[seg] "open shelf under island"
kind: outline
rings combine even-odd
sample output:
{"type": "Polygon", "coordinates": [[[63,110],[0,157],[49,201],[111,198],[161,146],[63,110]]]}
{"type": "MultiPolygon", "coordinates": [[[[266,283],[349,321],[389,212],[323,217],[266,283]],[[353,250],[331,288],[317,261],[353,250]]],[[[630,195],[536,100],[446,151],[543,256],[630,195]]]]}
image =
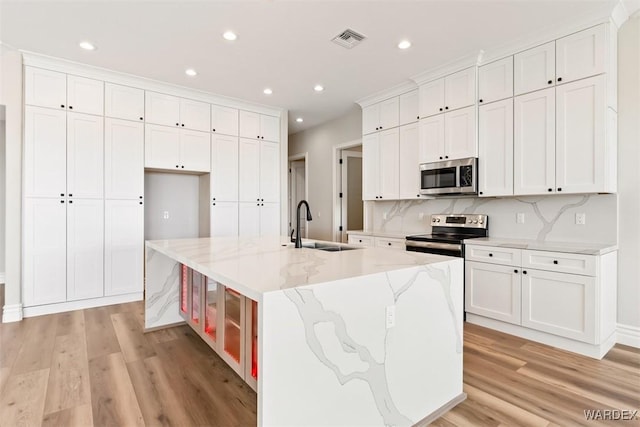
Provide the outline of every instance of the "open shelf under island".
{"type": "Polygon", "coordinates": [[[258,425],[270,426],[281,425],[309,426],[314,425],[380,425],[409,426],[435,419],[466,398],[462,385],[463,259],[381,248],[359,248],[341,251],[329,251],[307,247],[297,249],[283,237],[240,238],[226,237],[153,241],[146,242],[145,328],[151,330],[186,322],[258,393],[258,425]]]}

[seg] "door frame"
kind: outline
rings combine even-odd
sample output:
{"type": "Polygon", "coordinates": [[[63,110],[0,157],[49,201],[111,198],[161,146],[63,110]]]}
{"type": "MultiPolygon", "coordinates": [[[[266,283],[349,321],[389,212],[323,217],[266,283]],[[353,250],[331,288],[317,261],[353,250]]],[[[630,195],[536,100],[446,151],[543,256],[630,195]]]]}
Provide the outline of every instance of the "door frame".
{"type": "MultiPolygon", "coordinates": [[[[287,211],[287,219],[288,217],[287,226],[287,235],[289,235],[292,226],[293,222],[291,216],[292,209],[291,204],[292,197],[291,180],[290,171],[291,167],[291,163],[295,161],[304,160],[305,164],[305,197],[304,199],[308,201],[309,189],[308,190],[309,180],[309,174],[308,151],[303,153],[296,154],[288,157],[287,166],[287,186],[288,190],[287,211]]],[[[305,220],[305,232],[303,238],[308,238],[308,221],[305,220]]]]}
{"type": "MultiPolygon", "coordinates": [[[[340,177],[341,169],[339,163],[340,155],[340,151],[362,145],[362,138],[334,145],[332,151],[332,162],[333,194],[332,198],[333,202],[332,227],[331,236],[332,234],[333,241],[340,242],[342,235],[338,228],[341,220],[341,202],[339,196],[341,184],[340,177]]],[[[367,203],[364,203],[363,210],[363,228],[367,229],[368,225],[367,216],[367,203]]]]}
{"type": "MultiPolygon", "coordinates": [[[[344,209],[348,204],[348,200],[349,196],[348,191],[348,186],[345,185],[346,183],[344,178],[345,174],[344,172],[348,170],[348,161],[344,161],[341,165],[341,176],[342,178],[340,182],[341,186],[338,191],[343,193],[343,198],[338,197],[339,201],[343,208],[341,209],[340,215],[341,217],[340,224],[348,224],[348,215],[347,217],[348,210],[344,209]]],[[[362,161],[362,152],[351,151],[343,149],[342,151],[343,157],[346,151],[347,157],[360,158],[362,161]]],[[[346,229],[340,232],[338,229],[339,238],[341,242],[346,242],[345,238],[347,230],[346,229]]],[[[364,215],[364,204],[363,206],[363,217],[364,215]]],[[[364,200],[361,201],[364,203],[364,200]]]]}

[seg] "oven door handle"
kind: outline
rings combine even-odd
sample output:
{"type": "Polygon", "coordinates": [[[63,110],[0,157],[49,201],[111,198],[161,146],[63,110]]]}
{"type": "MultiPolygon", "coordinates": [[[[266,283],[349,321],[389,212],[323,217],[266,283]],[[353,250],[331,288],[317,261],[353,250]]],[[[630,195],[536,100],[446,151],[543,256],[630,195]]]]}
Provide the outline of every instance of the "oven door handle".
{"type": "Polygon", "coordinates": [[[457,251],[462,251],[462,244],[445,243],[437,242],[427,242],[410,240],[406,240],[406,246],[411,247],[429,249],[439,249],[457,251]]]}

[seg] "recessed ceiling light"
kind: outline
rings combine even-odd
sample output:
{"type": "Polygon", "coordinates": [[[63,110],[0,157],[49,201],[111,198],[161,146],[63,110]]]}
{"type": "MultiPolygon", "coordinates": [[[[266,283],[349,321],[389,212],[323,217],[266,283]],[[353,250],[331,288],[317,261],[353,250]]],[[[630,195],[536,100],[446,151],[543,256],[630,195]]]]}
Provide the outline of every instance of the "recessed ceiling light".
{"type": "Polygon", "coordinates": [[[299,117],[296,119],[296,122],[301,123],[303,122],[303,118],[299,117]]]}
{"type": "Polygon", "coordinates": [[[96,47],[91,43],[87,41],[83,41],[79,43],[79,46],[83,49],[91,51],[96,49],[96,47]]]}
{"type": "Polygon", "coordinates": [[[191,68],[185,70],[185,74],[192,77],[197,75],[197,74],[196,70],[195,70],[191,68]]]}
{"type": "Polygon", "coordinates": [[[267,95],[271,95],[273,93],[272,89],[268,88],[265,88],[263,91],[263,93],[267,95]]]}
{"type": "Polygon", "coordinates": [[[324,88],[323,86],[318,84],[314,86],[314,90],[317,92],[321,92],[325,89],[324,88]]]}
{"type": "Polygon", "coordinates": [[[398,48],[403,49],[409,49],[407,48],[411,47],[411,42],[407,40],[403,40],[399,42],[398,47],[398,48]]]}
{"type": "Polygon", "coordinates": [[[226,40],[233,41],[237,39],[237,35],[233,32],[232,31],[228,31],[224,33],[223,32],[223,36],[226,40]]]}

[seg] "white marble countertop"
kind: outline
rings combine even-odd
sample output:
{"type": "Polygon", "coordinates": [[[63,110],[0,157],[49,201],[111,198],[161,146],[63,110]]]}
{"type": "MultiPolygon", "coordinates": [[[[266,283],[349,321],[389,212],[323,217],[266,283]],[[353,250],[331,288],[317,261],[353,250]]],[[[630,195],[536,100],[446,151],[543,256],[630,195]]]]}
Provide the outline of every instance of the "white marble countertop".
{"type": "MultiPolygon", "coordinates": [[[[407,232],[384,232],[357,230],[348,230],[346,234],[352,234],[370,236],[392,238],[400,238],[404,239],[407,235],[422,234],[419,232],[413,232],[415,233],[407,232]]],[[[422,232],[423,234],[427,232],[422,232]]]]}
{"type": "MultiPolygon", "coordinates": [[[[146,246],[194,269],[250,298],[260,302],[262,294],[273,291],[361,276],[448,261],[456,259],[452,257],[382,248],[361,248],[347,251],[331,252],[306,248],[295,249],[285,236],[254,238],[222,237],[147,241],[146,246]]],[[[314,242],[304,238],[302,242],[314,242]]]]}
{"type": "Polygon", "coordinates": [[[614,251],[618,249],[617,245],[613,244],[586,243],[576,242],[563,242],[541,241],[521,239],[498,238],[494,237],[489,237],[485,238],[476,238],[463,240],[465,244],[504,247],[519,249],[524,249],[557,252],[570,253],[586,255],[602,255],[614,251]]]}

